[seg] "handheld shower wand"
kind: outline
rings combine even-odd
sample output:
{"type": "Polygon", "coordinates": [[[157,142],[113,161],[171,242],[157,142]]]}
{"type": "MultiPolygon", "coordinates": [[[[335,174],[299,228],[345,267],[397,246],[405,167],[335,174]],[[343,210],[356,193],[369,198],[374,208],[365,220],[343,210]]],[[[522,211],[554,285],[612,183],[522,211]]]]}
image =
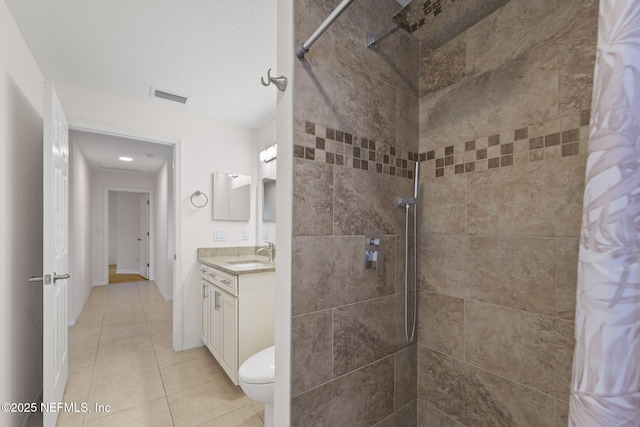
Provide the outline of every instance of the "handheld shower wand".
{"type": "Polygon", "coordinates": [[[414,172],[414,186],[413,197],[409,198],[398,197],[398,207],[405,207],[405,258],[404,281],[405,338],[407,343],[411,343],[415,335],[416,328],[417,306],[417,272],[418,268],[417,261],[418,250],[417,243],[417,222],[418,218],[417,211],[418,207],[417,203],[418,199],[419,175],[419,162],[416,160],[414,172]],[[413,214],[413,291],[414,295],[413,314],[411,333],[409,333],[409,315],[408,310],[409,288],[408,284],[409,280],[409,214],[410,208],[413,204],[413,214]]]}

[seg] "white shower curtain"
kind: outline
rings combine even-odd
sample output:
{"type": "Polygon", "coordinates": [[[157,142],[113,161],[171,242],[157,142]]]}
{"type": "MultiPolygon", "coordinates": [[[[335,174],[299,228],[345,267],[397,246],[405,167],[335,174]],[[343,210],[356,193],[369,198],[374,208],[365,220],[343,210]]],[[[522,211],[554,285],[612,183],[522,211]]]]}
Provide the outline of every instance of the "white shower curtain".
{"type": "Polygon", "coordinates": [[[570,406],[569,425],[577,427],[613,427],[640,426],[640,0],[600,0],[598,41],[590,129],[590,135],[579,259],[576,319],[576,338],[570,406]]]}

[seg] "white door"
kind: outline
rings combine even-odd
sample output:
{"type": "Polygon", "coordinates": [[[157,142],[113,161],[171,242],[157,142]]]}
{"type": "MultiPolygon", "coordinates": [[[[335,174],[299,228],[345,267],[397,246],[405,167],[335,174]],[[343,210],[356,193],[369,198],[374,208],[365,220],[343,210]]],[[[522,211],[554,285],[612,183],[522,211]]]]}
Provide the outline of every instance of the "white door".
{"type": "MultiPolygon", "coordinates": [[[[61,402],[66,384],[68,371],[67,308],[68,248],[68,163],[69,159],[68,138],[68,125],[61,106],[53,87],[46,82],[45,88],[43,158],[44,195],[43,200],[43,348],[43,403],[61,402]]],[[[43,411],[43,427],[54,427],[59,413],[54,411],[43,411]]]]}
{"type": "Polygon", "coordinates": [[[140,275],[146,279],[149,279],[149,193],[145,193],[140,195],[139,200],[139,229],[140,236],[138,240],[139,242],[139,265],[140,275]]]}

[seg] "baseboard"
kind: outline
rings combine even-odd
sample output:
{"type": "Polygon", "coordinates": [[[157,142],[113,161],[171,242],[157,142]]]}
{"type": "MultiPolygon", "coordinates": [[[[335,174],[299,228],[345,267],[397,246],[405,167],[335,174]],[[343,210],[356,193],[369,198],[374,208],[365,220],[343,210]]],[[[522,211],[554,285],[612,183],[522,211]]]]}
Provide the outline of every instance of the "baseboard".
{"type": "Polygon", "coordinates": [[[92,283],[92,286],[103,286],[108,285],[108,279],[107,281],[101,280],[103,281],[96,281],[92,283]]]}
{"type": "Polygon", "coordinates": [[[203,340],[199,339],[196,341],[195,341],[187,343],[183,343],[183,351],[187,350],[204,346],[203,340]]]}
{"type": "Polygon", "coordinates": [[[132,270],[134,269],[117,269],[116,272],[116,274],[140,274],[140,270],[138,269],[132,270]]]}

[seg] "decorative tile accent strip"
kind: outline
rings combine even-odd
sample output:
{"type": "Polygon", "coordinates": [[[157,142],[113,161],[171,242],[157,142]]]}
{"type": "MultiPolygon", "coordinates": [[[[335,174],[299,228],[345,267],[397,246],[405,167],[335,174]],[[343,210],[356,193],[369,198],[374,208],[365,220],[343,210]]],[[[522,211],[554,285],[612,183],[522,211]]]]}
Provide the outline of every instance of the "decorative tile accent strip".
{"type": "MultiPolygon", "coordinates": [[[[294,144],[294,157],[309,160],[316,161],[389,175],[413,179],[413,163],[419,160],[418,153],[400,149],[391,145],[318,124],[306,121],[304,137],[302,142],[304,145],[294,144]]],[[[442,160],[443,164],[453,165],[453,146],[447,148],[451,154],[448,158],[442,160]]],[[[429,157],[425,155],[425,160],[429,157]]]]}
{"type": "Polygon", "coordinates": [[[491,169],[547,160],[552,160],[587,152],[589,129],[590,111],[586,110],[570,116],[535,125],[460,143],[436,150],[432,150],[420,153],[418,157],[420,162],[426,162],[428,176],[442,177],[449,173],[456,175],[491,169]]]}

